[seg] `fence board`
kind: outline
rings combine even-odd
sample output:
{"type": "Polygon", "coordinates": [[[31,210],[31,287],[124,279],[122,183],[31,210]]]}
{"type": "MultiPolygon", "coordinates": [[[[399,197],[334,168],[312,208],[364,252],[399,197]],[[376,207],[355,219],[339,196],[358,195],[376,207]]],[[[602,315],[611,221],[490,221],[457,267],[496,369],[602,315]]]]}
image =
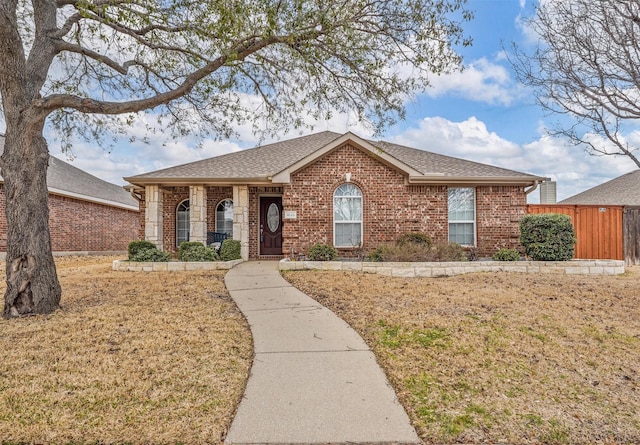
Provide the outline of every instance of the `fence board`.
{"type": "Polygon", "coordinates": [[[628,265],[640,265],[640,207],[626,207],[624,211],[623,223],[625,254],[625,263],[628,265]]]}
{"type": "Polygon", "coordinates": [[[580,259],[614,259],[621,260],[625,259],[625,255],[623,231],[623,206],[601,206],[554,204],[531,204],[526,207],[529,214],[548,213],[559,213],[569,215],[575,228],[577,241],[574,257],[580,259]]]}

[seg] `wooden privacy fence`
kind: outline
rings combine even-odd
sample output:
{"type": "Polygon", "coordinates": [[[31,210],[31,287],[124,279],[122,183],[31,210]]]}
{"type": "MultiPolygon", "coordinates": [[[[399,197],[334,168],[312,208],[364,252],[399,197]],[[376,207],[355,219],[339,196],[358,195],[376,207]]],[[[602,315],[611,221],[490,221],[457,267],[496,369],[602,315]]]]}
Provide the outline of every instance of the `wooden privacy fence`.
{"type": "Polygon", "coordinates": [[[625,219],[628,224],[630,218],[626,217],[625,206],[610,206],[555,204],[531,204],[526,206],[528,214],[551,213],[569,214],[575,229],[577,240],[575,252],[575,259],[609,259],[626,260],[627,264],[637,264],[638,254],[638,224],[640,212],[640,208],[636,208],[635,213],[635,236],[630,230],[626,230],[625,219]],[[635,260],[627,259],[625,255],[634,241],[636,248],[635,260]],[[629,240],[626,239],[629,232],[629,240]]]}
{"type": "Polygon", "coordinates": [[[629,206],[624,208],[623,225],[623,231],[625,258],[626,265],[640,265],[640,207],[631,207],[629,206]]]}

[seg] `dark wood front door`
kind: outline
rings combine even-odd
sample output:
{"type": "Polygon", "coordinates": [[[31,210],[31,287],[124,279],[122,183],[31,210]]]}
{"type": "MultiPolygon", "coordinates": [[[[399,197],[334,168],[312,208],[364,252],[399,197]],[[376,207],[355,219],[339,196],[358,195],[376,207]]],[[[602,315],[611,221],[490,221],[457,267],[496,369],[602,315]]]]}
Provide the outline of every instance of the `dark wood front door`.
{"type": "Polygon", "coordinates": [[[282,255],[282,197],[260,197],[260,255],[282,255]]]}

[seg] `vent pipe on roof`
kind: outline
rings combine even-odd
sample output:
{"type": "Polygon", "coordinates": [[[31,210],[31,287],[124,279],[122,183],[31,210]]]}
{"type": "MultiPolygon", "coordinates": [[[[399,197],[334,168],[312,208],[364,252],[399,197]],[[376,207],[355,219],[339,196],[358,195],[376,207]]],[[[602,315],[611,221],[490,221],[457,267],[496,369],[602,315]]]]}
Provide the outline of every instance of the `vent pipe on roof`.
{"type": "Polygon", "coordinates": [[[540,186],[540,204],[557,204],[556,191],[557,185],[556,181],[543,181],[540,186]]]}

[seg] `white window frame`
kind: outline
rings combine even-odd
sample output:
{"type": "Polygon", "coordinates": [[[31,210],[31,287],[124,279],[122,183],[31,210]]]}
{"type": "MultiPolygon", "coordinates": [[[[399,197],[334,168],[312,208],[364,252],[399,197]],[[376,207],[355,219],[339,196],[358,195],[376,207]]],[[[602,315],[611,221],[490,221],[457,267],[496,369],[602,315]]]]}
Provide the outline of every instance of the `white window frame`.
{"type": "Polygon", "coordinates": [[[464,244],[460,243],[461,246],[475,247],[477,243],[477,208],[476,189],[473,187],[448,187],[448,197],[447,201],[448,213],[447,215],[448,223],[447,227],[448,231],[448,238],[449,242],[458,242],[451,239],[451,224],[472,224],[473,228],[473,244],[464,244]],[[450,217],[449,203],[450,199],[450,191],[458,189],[464,189],[473,191],[473,220],[451,220],[450,217]]]}
{"type": "Polygon", "coordinates": [[[337,248],[356,248],[360,246],[351,244],[347,245],[338,245],[336,241],[336,226],[339,224],[360,224],[360,244],[363,244],[363,227],[364,205],[363,193],[361,188],[352,183],[343,183],[334,190],[332,203],[333,203],[332,209],[333,213],[333,245],[337,248]],[[353,220],[337,221],[335,211],[336,198],[343,198],[360,199],[361,219],[357,220],[353,220]],[[345,185],[349,185],[355,187],[359,192],[359,196],[345,195],[337,195],[338,190],[345,185]]]}
{"type": "Polygon", "coordinates": [[[190,220],[191,219],[187,218],[187,239],[179,241],[179,232],[180,228],[178,216],[180,212],[180,208],[187,202],[188,211],[187,211],[190,218],[190,204],[189,199],[184,199],[178,204],[176,208],[175,219],[176,241],[176,247],[179,247],[180,243],[185,241],[189,241],[190,235],[190,220]]]}
{"type": "MultiPolygon", "coordinates": [[[[230,202],[232,207],[232,209],[234,204],[232,199],[229,198],[221,200],[216,206],[215,209],[215,231],[217,232],[221,232],[219,229],[218,208],[219,206],[224,204],[226,202],[230,202]]],[[[231,220],[232,225],[231,226],[231,230],[228,234],[228,238],[233,238],[233,216],[231,220]]]]}

